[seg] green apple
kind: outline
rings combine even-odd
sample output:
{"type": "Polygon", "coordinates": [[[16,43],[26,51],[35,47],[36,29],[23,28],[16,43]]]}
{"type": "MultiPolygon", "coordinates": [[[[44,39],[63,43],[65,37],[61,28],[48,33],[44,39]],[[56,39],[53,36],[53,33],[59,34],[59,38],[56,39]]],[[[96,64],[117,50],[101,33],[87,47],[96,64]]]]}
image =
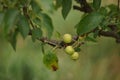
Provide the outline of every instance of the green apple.
{"type": "Polygon", "coordinates": [[[79,57],[79,53],[78,52],[74,52],[71,56],[71,57],[73,60],[77,60],[79,57]]]}
{"type": "Polygon", "coordinates": [[[65,52],[70,55],[74,53],[74,48],[72,46],[68,46],[65,48],[65,52]]]}
{"type": "Polygon", "coordinates": [[[63,39],[64,42],[67,43],[71,43],[72,41],[72,36],[69,34],[64,34],[63,39]]]}

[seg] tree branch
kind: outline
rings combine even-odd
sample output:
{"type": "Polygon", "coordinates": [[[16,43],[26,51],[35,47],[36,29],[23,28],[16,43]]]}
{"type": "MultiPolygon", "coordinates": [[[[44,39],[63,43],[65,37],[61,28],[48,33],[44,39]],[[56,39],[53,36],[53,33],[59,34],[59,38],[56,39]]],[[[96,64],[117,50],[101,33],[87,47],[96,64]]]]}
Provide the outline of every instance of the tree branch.
{"type": "MultiPolygon", "coordinates": [[[[66,43],[62,40],[55,40],[49,39],[46,37],[45,37],[40,38],[36,39],[46,44],[50,45],[54,47],[57,46],[59,48],[65,48],[66,46],[74,44],[78,39],[78,36],[74,36],[72,39],[72,42],[70,43],[66,43]]],[[[30,30],[29,35],[32,35],[32,30],[30,30]]],[[[79,45],[80,46],[84,43],[82,42],[80,42],[79,45]]]]}
{"type": "MultiPolygon", "coordinates": [[[[52,46],[55,47],[57,46],[59,48],[65,48],[66,46],[74,44],[77,40],[78,40],[79,36],[74,36],[71,43],[67,44],[66,42],[65,44],[63,40],[55,40],[49,39],[46,37],[45,37],[40,38],[36,39],[44,43],[52,46]]],[[[116,42],[120,43],[120,37],[116,32],[115,34],[116,29],[116,25],[109,25],[107,26],[111,28],[111,31],[107,31],[99,30],[99,31],[99,35],[102,36],[111,37],[116,39],[116,42]]],[[[87,13],[93,12],[92,11],[92,9],[86,1],[87,0],[77,0],[77,1],[81,6],[82,7],[77,6],[73,6],[74,9],[87,13]]],[[[26,11],[28,11],[26,9],[28,8],[24,7],[23,10],[25,16],[26,16],[30,23],[33,28],[35,27],[35,26],[30,19],[30,18],[26,11]]],[[[83,42],[79,42],[79,47],[85,43],[83,42]]],[[[95,31],[96,30],[97,30],[99,29],[94,29],[94,30],[89,32],[87,35],[95,31]]],[[[29,35],[32,35],[32,30],[30,30],[29,35]]]]}
{"type": "Polygon", "coordinates": [[[34,26],[33,22],[32,22],[27,10],[27,8],[26,4],[23,8],[23,12],[25,16],[28,20],[32,27],[33,28],[37,27],[35,26],[34,26]]]}
{"type": "Polygon", "coordinates": [[[93,11],[89,4],[88,4],[86,0],[76,0],[76,2],[80,4],[81,7],[75,5],[74,7],[73,5],[73,9],[74,9],[87,13],[89,13],[93,11]]]}
{"type": "Polygon", "coordinates": [[[109,31],[99,31],[99,35],[105,36],[106,37],[110,37],[115,38],[117,43],[120,43],[120,37],[117,33],[109,31]]]}

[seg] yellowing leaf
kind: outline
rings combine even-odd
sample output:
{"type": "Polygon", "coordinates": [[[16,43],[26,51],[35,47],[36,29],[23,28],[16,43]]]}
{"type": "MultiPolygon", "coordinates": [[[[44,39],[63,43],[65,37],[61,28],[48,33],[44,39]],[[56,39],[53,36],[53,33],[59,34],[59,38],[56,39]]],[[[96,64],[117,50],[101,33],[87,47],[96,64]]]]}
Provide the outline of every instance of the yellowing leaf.
{"type": "Polygon", "coordinates": [[[58,59],[56,55],[57,54],[51,53],[53,52],[48,52],[48,53],[44,55],[43,59],[43,63],[44,63],[46,67],[54,71],[56,71],[58,68],[58,59]]]}

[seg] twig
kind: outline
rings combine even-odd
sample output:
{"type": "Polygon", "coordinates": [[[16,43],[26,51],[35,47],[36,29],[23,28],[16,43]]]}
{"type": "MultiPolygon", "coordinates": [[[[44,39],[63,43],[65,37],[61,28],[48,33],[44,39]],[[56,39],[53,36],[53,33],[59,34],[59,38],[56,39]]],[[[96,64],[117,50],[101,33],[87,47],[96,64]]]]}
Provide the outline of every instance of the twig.
{"type": "Polygon", "coordinates": [[[73,6],[73,10],[74,9],[87,13],[89,13],[93,11],[89,4],[88,4],[86,0],[76,0],[76,2],[80,4],[80,8],[79,6],[73,6]]]}
{"type": "MultiPolygon", "coordinates": [[[[40,38],[36,39],[46,44],[50,45],[54,47],[57,46],[59,48],[65,48],[66,46],[74,44],[78,39],[78,36],[74,36],[72,39],[72,42],[70,43],[66,43],[62,40],[55,40],[49,39],[46,37],[45,37],[40,38]]],[[[30,30],[29,35],[32,35],[32,30],[30,30]]],[[[80,42],[80,45],[82,45],[82,42],[80,42]]]]}
{"type": "Polygon", "coordinates": [[[120,43],[120,37],[117,33],[109,31],[99,31],[99,35],[109,37],[115,38],[117,43],[120,43]]]}
{"type": "Polygon", "coordinates": [[[28,6],[24,6],[23,8],[23,12],[26,17],[30,23],[33,29],[34,28],[37,26],[34,26],[33,22],[31,20],[29,14],[28,16],[27,7],[28,6]]]}

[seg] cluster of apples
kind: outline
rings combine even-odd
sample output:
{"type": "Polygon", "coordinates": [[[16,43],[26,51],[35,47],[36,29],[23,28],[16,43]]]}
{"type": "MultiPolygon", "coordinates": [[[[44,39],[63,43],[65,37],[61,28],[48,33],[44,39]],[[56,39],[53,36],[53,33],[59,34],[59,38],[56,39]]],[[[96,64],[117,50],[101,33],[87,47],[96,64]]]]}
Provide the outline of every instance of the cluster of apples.
{"type": "MultiPolygon", "coordinates": [[[[65,48],[65,52],[70,55],[73,60],[77,60],[79,57],[79,53],[75,51],[75,50],[72,45],[67,46],[65,48]]],[[[64,34],[63,37],[63,41],[68,44],[69,43],[73,42],[72,41],[72,36],[69,34],[64,34]]]]}

